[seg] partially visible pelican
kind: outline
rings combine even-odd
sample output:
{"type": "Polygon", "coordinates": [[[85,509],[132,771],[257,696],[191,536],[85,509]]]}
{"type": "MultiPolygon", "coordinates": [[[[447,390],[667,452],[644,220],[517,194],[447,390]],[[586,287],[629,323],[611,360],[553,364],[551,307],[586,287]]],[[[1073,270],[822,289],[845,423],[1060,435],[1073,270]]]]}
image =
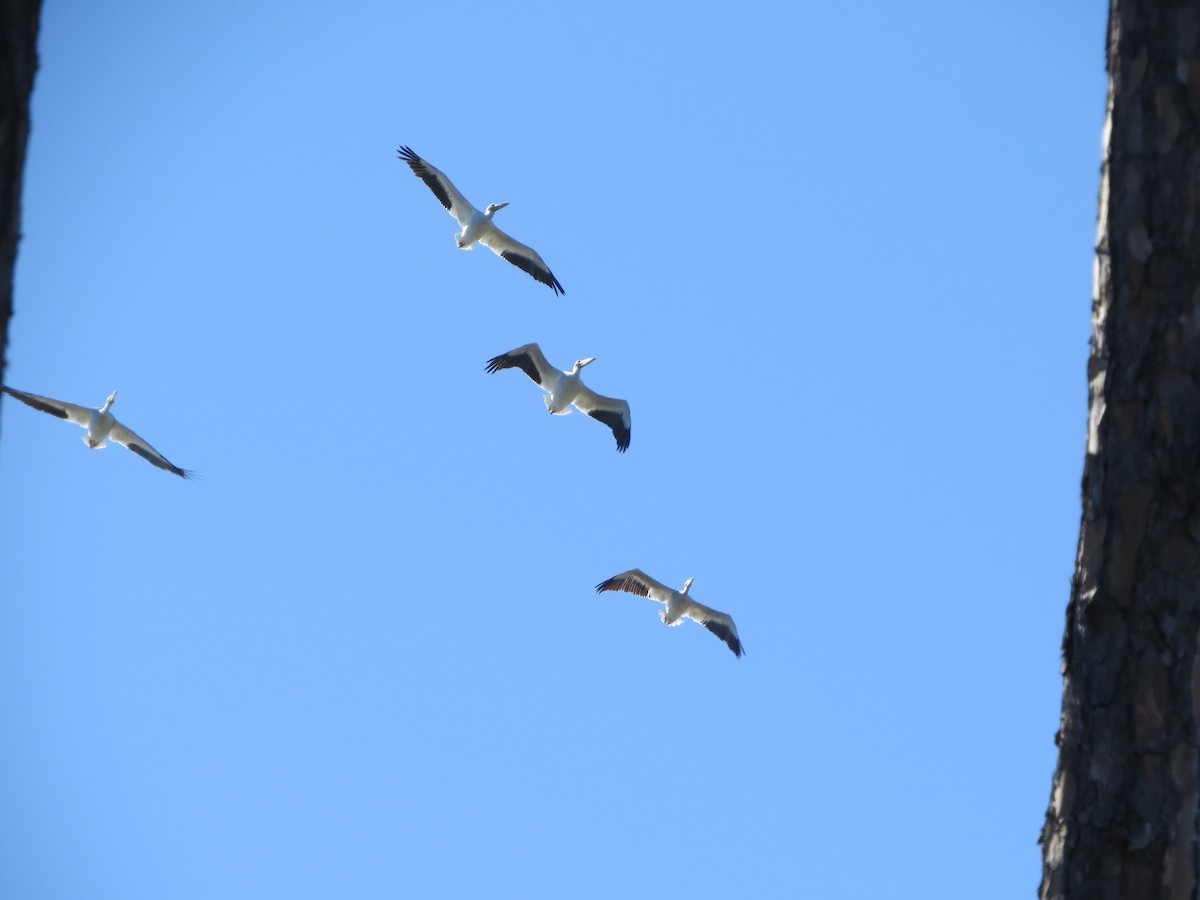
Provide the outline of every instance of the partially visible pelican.
{"type": "Polygon", "coordinates": [[[490,373],[513,367],[519,367],[548,394],[543,399],[551,415],[567,415],[572,405],[611,428],[616,439],[618,452],[625,452],[629,446],[631,434],[629,405],[627,401],[605,397],[596,393],[584,385],[580,378],[581,369],[595,361],[595,357],[577,360],[570,371],[561,371],[551,366],[536,343],[531,343],[489,360],[485,369],[490,373]]]}
{"type": "Polygon", "coordinates": [[[612,577],[596,586],[596,592],[613,591],[622,591],[649,598],[666,605],[660,612],[661,619],[668,626],[677,626],[683,617],[696,621],[718,637],[740,658],[745,653],[735,625],[730,616],[696,602],[687,595],[694,578],[689,577],[681,591],[675,591],[635,568],[612,577]]]}
{"type": "Polygon", "coordinates": [[[526,272],[539,282],[548,286],[558,295],[566,292],[539,254],[531,248],[515,240],[494,225],[493,220],[494,213],[507,206],[508,202],[490,204],[482,213],[469,203],[445,175],[420,157],[406,145],[398,150],[399,157],[408,164],[414,173],[426,183],[439,201],[459,223],[463,230],[455,237],[459,249],[471,250],[477,240],[505,260],[526,272]]]}
{"type": "Polygon", "coordinates": [[[110,438],[156,466],[186,479],[192,479],[195,473],[173,465],[147,442],[117,421],[110,410],[118,394],[114,390],[98,410],[20,391],[0,385],[0,390],[33,408],[81,426],[88,430],[83,440],[92,449],[104,449],[106,438],[110,438]]]}

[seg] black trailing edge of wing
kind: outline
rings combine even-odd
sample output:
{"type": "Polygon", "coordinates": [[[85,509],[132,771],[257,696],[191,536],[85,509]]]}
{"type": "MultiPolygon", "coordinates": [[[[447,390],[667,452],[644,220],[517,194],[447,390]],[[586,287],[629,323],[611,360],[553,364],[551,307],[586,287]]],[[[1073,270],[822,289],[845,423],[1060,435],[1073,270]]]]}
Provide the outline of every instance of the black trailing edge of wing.
{"type": "Polygon", "coordinates": [[[429,170],[425,161],[407,146],[401,146],[398,151],[399,158],[406,162],[415,174],[424,181],[445,209],[451,210],[452,204],[449,196],[437,176],[429,170]]]}
{"type": "Polygon", "coordinates": [[[194,476],[193,472],[185,470],[173,465],[163,457],[157,455],[135,442],[127,443],[127,448],[155,466],[177,475],[185,479],[191,480],[194,476]]]}
{"type": "Polygon", "coordinates": [[[622,413],[614,411],[597,409],[587,414],[608,426],[613,432],[616,439],[618,452],[624,453],[630,445],[631,435],[631,429],[625,426],[622,413]]]}
{"type": "Polygon", "coordinates": [[[722,623],[710,619],[710,621],[703,623],[704,627],[723,641],[735,654],[739,658],[743,655],[744,651],[740,641],[731,629],[722,623]]]}
{"type": "Polygon", "coordinates": [[[506,353],[489,360],[486,365],[486,372],[493,374],[504,369],[515,367],[519,368],[527,374],[536,384],[541,385],[541,376],[528,353],[515,354],[511,353],[506,353]]]}
{"type": "Polygon", "coordinates": [[[35,409],[65,420],[68,418],[68,413],[65,409],[44,403],[30,396],[6,387],[0,387],[3,392],[8,394],[18,400],[35,409]]]}
{"type": "Polygon", "coordinates": [[[500,254],[504,260],[526,272],[539,282],[548,286],[558,295],[564,295],[565,291],[556,277],[548,269],[544,269],[533,260],[527,257],[511,251],[507,251],[500,254]]]}

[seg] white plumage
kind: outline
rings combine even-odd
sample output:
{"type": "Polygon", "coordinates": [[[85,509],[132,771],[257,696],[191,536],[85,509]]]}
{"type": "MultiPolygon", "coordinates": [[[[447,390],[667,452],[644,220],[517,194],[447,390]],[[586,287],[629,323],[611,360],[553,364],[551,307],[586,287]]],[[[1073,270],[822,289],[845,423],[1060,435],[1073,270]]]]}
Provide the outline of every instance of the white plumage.
{"type": "Polygon", "coordinates": [[[622,591],[649,598],[664,604],[665,608],[660,613],[662,621],[669,626],[677,626],[683,617],[689,618],[698,623],[717,636],[740,658],[745,653],[735,625],[729,615],[698,603],[687,594],[694,579],[688,578],[681,592],[676,591],[648,576],[641,570],[635,568],[612,577],[596,586],[596,592],[613,591],[622,591]]]}
{"type": "Polygon", "coordinates": [[[143,439],[120,423],[110,411],[117,395],[116,391],[112,392],[100,408],[94,409],[16,390],[6,386],[0,386],[0,390],[35,409],[84,427],[88,432],[82,439],[92,450],[106,447],[105,440],[109,438],[140,456],[156,466],[186,479],[193,478],[195,473],[175,466],[143,439]]]}
{"type": "Polygon", "coordinates": [[[482,243],[503,259],[526,272],[539,282],[549,286],[557,295],[566,293],[538,252],[512,238],[496,226],[492,220],[495,212],[507,206],[507,202],[490,204],[483,213],[476,209],[457,189],[445,174],[425,161],[407,146],[402,146],[398,152],[400,158],[408,164],[416,176],[425,182],[439,201],[458,222],[462,229],[456,237],[458,248],[470,250],[476,242],[482,243]]]}
{"type": "Polygon", "coordinates": [[[520,368],[547,393],[543,400],[552,415],[568,415],[571,405],[611,428],[616,439],[618,451],[623,453],[628,449],[631,437],[630,409],[627,401],[599,395],[584,385],[580,378],[581,369],[595,361],[594,357],[576,361],[572,369],[568,371],[559,370],[550,365],[537,343],[530,343],[489,360],[485,369],[490,373],[513,367],[520,368]]]}

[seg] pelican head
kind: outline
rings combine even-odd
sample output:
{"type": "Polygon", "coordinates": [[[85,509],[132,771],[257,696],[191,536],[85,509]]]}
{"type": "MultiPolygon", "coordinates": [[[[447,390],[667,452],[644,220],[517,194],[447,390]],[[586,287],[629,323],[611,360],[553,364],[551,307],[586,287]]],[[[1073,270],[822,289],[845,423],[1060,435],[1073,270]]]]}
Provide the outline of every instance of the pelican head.
{"type": "Polygon", "coordinates": [[[686,581],[681,593],[687,594],[692,584],[694,579],[693,577],[689,577],[686,581]]]}
{"type": "Polygon", "coordinates": [[[106,399],[102,411],[107,411],[111,407],[115,400],[117,396],[117,391],[113,391],[106,399]]]}
{"type": "Polygon", "coordinates": [[[596,361],[596,357],[586,358],[575,362],[574,368],[576,372],[580,371],[584,367],[596,361]]]}
{"type": "Polygon", "coordinates": [[[493,203],[488,206],[485,211],[485,215],[490,218],[498,211],[509,205],[509,202],[504,202],[502,203],[493,203]]]}

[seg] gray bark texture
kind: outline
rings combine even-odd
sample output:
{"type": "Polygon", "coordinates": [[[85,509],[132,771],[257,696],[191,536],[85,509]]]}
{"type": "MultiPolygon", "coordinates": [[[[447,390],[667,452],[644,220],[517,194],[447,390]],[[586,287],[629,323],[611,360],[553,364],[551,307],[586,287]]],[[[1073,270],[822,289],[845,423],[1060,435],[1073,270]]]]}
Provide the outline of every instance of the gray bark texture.
{"type": "Polygon", "coordinates": [[[0,0],[0,145],[0,382],[6,365],[8,325],[13,311],[13,276],[20,233],[21,195],[24,162],[30,127],[29,105],[37,64],[37,38],[40,18],[41,0],[0,0]]]}
{"type": "Polygon", "coordinates": [[[1100,197],[1089,375],[1089,417],[1082,491],[1082,520],[1063,647],[1063,694],[1057,770],[1040,842],[1043,852],[1042,898],[1174,898],[1197,897],[1197,815],[1200,810],[1200,266],[1200,4],[1178,0],[1111,0],[1107,54],[1109,86],[1100,197]]]}

